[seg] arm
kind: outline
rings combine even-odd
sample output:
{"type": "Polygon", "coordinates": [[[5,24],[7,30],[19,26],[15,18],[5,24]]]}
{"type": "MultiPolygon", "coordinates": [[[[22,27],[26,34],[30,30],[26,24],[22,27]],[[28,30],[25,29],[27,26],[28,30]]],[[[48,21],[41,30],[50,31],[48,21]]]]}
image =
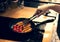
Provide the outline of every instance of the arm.
{"type": "Polygon", "coordinates": [[[50,9],[52,9],[59,13],[60,13],[60,5],[56,4],[55,5],[50,7],[50,9]]]}
{"type": "Polygon", "coordinates": [[[37,9],[42,10],[43,13],[46,13],[46,11],[49,11],[47,10],[52,9],[59,13],[60,13],[60,5],[56,4],[46,4],[41,6],[37,9]]]}

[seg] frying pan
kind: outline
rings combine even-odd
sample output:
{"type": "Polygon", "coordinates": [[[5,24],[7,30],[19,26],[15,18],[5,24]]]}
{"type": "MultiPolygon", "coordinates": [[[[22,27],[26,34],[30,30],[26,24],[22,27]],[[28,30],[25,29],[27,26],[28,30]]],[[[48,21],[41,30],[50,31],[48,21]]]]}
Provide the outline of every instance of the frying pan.
{"type": "MultiPolygon", "coordinates": [[[[19,38],[21,40],[23,41],[23,40],[27,40],[27,39],[35,39],[35,38],[37,39],[36,35],[44,35],[38,32],[44,32],[44,30],[40,30],[39,28],[36,28],[42,24],[45,24],[45,23],[53,22],[55,19],[52,19],[52,20],[47,20],[40,23],[40,22],[32,21],[34,19],[38,17],[38,15],[37,15],[36,14],[29,18],[19,18],[11,21],[9,26],[12,32],[17,33],[15,35],[17,35],[18,34],[19,35],[19,37],[21,37],[19,38]],[[18,22],[26,20],[25,22],[28,21],[31,24],[32,31],[26,33],[18,33],[18,32],[14,32],[12,26],[15,25],[18,22]],[[39,24],[35,25],[35,23],[39,23],[39,24]],[[21,39],[20,38],[21,38],[21,39]]],[[[38,10],[39,11],[39,16],[40,16],[40,12],[42,11],[38,10]]],[[[51,15],[50,17],[52,17],[51,15]]],[[[54,16],[53,18],[55,18],[54,16]]],[[[41,37],[42,37],[42,36],[41,37]]]]}
{"type": "MultiPolygon", "coordinates": [[[[30,39],[30,38],[33,39],[33,38],[36,38],[36,35],[40,33],[37,32],[37,29],[35,29],[35,25],[34,22],[32,21],[36,17],[36,14],[29,18],[19,18],[19,19],[12,20],[9,24],[9,27],[10,27],[11,32],[13,32],[12,34],[14,35],[14,38],[13,38],[14,40],[18,40],[18,41],[25,41],[25,40],[30,39]],[[28,21],[31,24],[32,31],[31,32],[27,32],[27,33],[18,33],[18,32],[14,32],[12,26],[18,22],[25,20],[28,21]],[[17,36],[19,36],[17,37],[17,36]],[[35,36],[34,35],[35,35],[35,36]],[[17,38],[17,39],[16,38],[17,38]]],[[[41,12],[40,10],[39,12],[41,12]]],[[[42,38],[42,35],[41,38],[42,38]]]]}

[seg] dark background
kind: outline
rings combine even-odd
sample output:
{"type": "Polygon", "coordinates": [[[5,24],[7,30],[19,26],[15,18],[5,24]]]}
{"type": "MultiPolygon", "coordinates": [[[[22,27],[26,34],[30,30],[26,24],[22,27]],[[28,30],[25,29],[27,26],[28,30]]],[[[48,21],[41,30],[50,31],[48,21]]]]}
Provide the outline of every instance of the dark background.
{"type": "MultiPolygon", "coordinates": [[[[14,3],[15,2],[11,2],[14,0],[0,0],[0,13],[1,13],[7,10],[8,8],[14,5],[14,3]],[[13,5],[12,5],[12,4],[13,4],[13,5]]],[[[36,7],[37,8],[39,4],[40,3],[34,2],[32,1],[40,1],[38,0],[24,0],[24,5],[30,7],[36,7]],[[33,2],[30,2],[31,1],[33,2]]],[[[22,0],[20,0],[16,3],[15,4],[17,4],[18,7],[20,7],[22,0]]]]}
{"type": "Polygon", "coordinates": [[[57,33],[60,40],[60,14],[59,16],[58,22],[57,33]]]}

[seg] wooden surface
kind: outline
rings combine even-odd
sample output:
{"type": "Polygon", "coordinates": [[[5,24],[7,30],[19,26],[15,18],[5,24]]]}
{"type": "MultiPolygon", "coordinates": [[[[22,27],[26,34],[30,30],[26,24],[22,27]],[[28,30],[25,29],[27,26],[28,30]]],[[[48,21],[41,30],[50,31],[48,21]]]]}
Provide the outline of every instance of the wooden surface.
{"type": "MultiPolygon", "coordinates": [[[[37,8],[25,7],[22,9],[18,8],[14,9],[11,9],[0,15],[1,16],[14,18],[28,18],[32,16],[33,16],[37,9],[37,8]]],[[[48,27],[46,26],[45,28],[49,28],[50,27],[50,29],[51,27],[50,31],[47,31],[49,30],[45,29],[45,32],[43,38],[43,42],[50,42],[51,41],[52,31],[54,30],[51,30],[53,28],[52,25],[53,27],[53,23],[51,24],[52,23],[48,24],[51,25],[48,27]],[[47,36],[46,37],[46,35],[47,35],[47,36]]],[[[4,39],[0,40],[0,42],[12,42],[14,41],[8,40],[2,40],[4,39]]]]}
{"type": "Polygon", "coordinates": [[[2,16],[14,18],[28,18],[32,16],[35,12],[37,8],[24,7],[24,8],[21,9],[21,8],[10,9],[6,11],[6,12],[1,15],[0,16],[2,16]]]}

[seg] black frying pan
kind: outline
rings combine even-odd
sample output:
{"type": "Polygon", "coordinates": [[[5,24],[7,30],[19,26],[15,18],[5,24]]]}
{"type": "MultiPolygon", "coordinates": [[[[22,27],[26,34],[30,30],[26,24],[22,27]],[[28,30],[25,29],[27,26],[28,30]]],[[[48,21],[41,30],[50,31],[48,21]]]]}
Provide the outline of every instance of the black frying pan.
{"type": "MultiPolygon", "coordinates": [[[[27,33],[18,33],[18,32],[14,32],[11,27],[12,26],[18,22],[25,20],[26,18],[19,18],[19,19],[13,20],[11,22],[9,26],[12,32],[14,33],[12,35],[14,35],[15,38],[13,38],[14,40],[20,40],[20,41],[23,41],[23,40],[28,40],[28,39],[37,39],[38,38],[38,34],[40,36],[40,38],[43,38],[43,34],[39,33],[41,32],[44,33],[44,30],[40,30],[40,28],[36,28],[41,25],[47,23],[54,21],[54,20],[48,20],[40,23],[40,22],[33,21],[32,20],[28,22],[31,24],[32,31],[27,33]],[[39,23],[39,24],[36,25],[34,23],[39,23]],[[17,36],[19,36],[17,37],[17,36]],[[17,39],[16,39],[17,38],[17,39]]],[[[40,40],[41,40],[41,39],[40,40]]]]}
{"type": "MultiPolygon", "coordinates": [[[[32,20],[36,18],[36,14],[32,16],[31,18],[19,18],[19,19],[12,20],[10,23],[9,27],[10,27],[11,32],[13,32],[14,38],[12,39],[21,40],[21,41],[26,40],[30,38],[35,38],[35,36],[38,34],[37,29],[35,29],[35,25],[34,22],[32,20]],[[18,33],[18,32],[14,32],[12,26],[17,23],[17,22],[24,21],[24,20],[28,21],[28,23],[30,23],[31,24],[32,31],[31,32],[27,32],[27,33],[18,33]],[[34,35],[36,35],[34,36],[34,35]],[[17,37],[18,36],[18,37],[17,37]],[[17,38],[17,39],[16,38],[17,38]]],[[[40,10],[39,12],[41,12],[40,10]]]]}
{"type": "MultiPolygon", "coordinates": [[[[18,40],[23,41],[25,41],[29,39],[36,40],[34,39],[38,40],[38,39],[42,41],[43,35],[44,34],[39,33],[40,31],[44,32],[44,30],[42,30],[35,28],[38,26],[34,24],[34,22],[36,23],[35,21],[33,22],[32,20],[28,22],[31,24],[32,31],[31,32],[23,33],[14,32],[11,27],[12,26],[18,22],[25,20],[27,18],[18,18],[20,19],[12,20],[9,26],[11,30],[14,34],[12,34],[16,37],[12,40],[16,40],[20,41],[18,40]],[[18,35],[18,38],[17,37],[18,35]],[[17,39],[16,39],[16,38],[17,38],[17,39]]],[[[37,24],[38,23],[40,22],[37,22],[37,24]]],[[[39,25],[40,24],[38,24],[38,25],[39,25]]]]}
{"type": "MultiPolygon", "coordinates": [[[[44,21],[40,23],[40,22],[32,21],[32,20],[36,18],[37,15],[34,15],[30,18],[21,18],[13,20],[11,22],[9,26],[12,32],[16,34],[14,35],[19,35],[18,39],[19,38],[22,38],[19,40],[26,40],[30,38],[33,38],[37,35],[35,34],[39,34],[40,31],[43,31],[44,33],[44,30],[39,30],[41,29],[37,28],[39,25],[51,22],[52,22],[56,19],[48,20],[44,21]],[[32,24],[31,25],[32,31],[27,33],[22,33],[14,32],[11,27],[18,22],[23,21],[25,20],[29,22],[28,23],[32,24]],[[40,24],[35,25],[34,23],[38,23],[40,24]]],[[[53,18],[55,18],[54,16],[53,18]]],[[[40,14],[39,13],[39,15],[40,15],[40,14]]],[[[51,17],[51,16],[50,15],[50,17],[51,17]]]]}

